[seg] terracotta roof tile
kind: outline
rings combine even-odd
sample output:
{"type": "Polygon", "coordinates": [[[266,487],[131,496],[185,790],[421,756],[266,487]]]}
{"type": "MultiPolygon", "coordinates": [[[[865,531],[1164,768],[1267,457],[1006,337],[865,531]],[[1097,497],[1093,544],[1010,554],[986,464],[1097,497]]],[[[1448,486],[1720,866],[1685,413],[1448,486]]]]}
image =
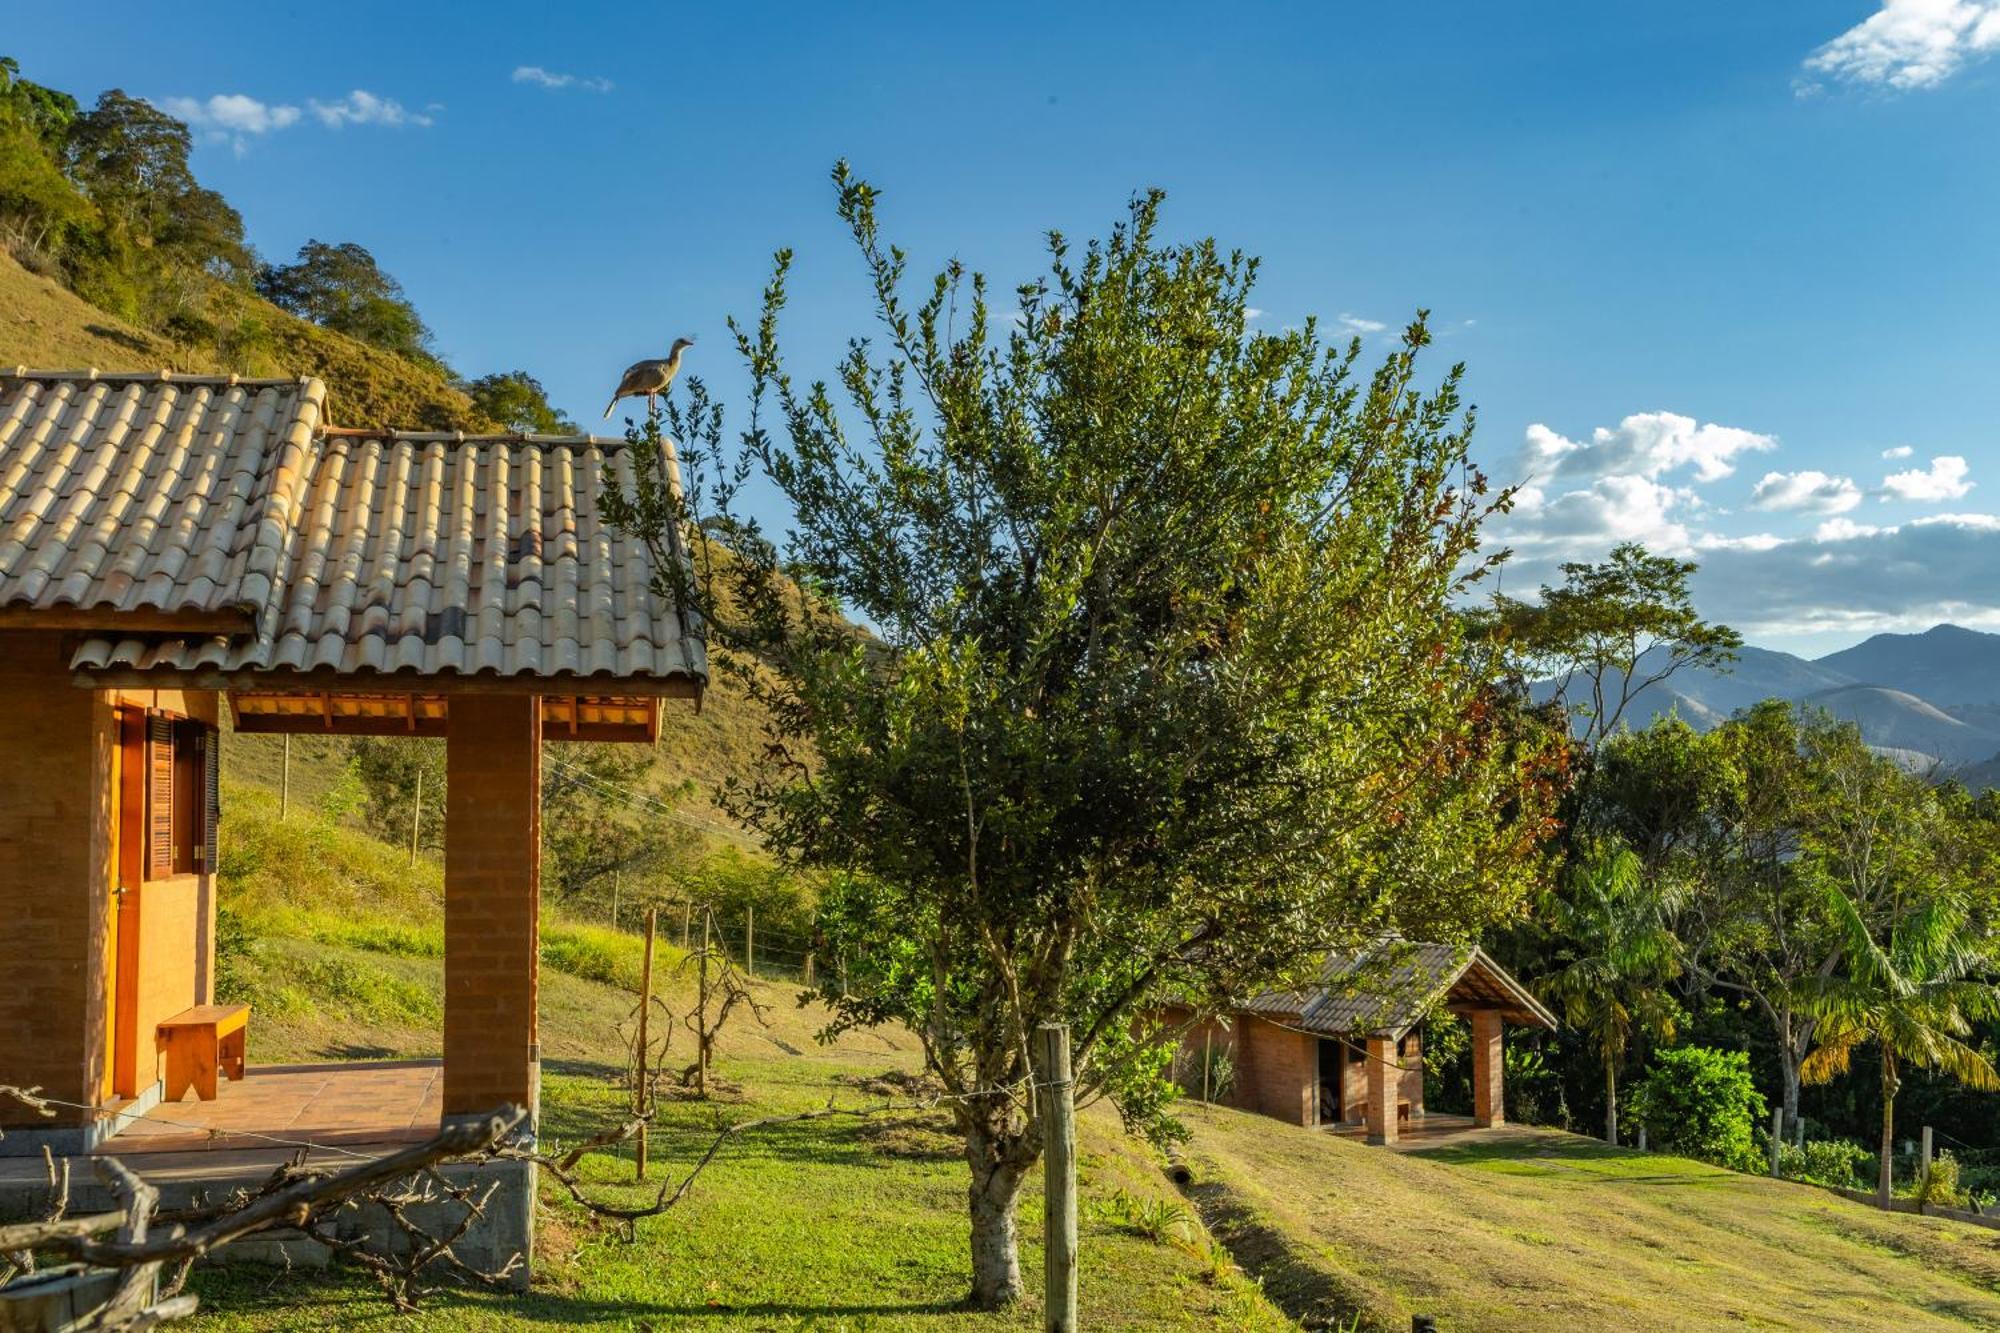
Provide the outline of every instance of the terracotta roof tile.
{"type": "Polygon", "coordinates": [[[19,372],[0,376],[0,608],[105,612],[104,633],[82,642],[75,668],[247,674],[327,670],[349,675],[605,676],[705,681],[707,660],[698,625],[653,590],[654,564],[645,543],[601,521],[600,496],[633,480],[625,442],[551,436],[470,438],[426,434],[354,435],[325,427],[325,389],[317,380],[249,381],[19,372]],[[246,632],[177,636],[115,633],[119,612],[243,616],[246,632]]]}

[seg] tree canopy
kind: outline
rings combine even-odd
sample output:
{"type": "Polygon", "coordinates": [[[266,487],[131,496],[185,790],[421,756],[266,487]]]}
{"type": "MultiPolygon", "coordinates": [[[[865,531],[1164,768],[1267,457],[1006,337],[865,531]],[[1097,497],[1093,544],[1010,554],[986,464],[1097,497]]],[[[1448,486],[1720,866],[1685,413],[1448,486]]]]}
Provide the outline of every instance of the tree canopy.
{"type": "Polygon", "coordinates": [[[1081,1092],[1112,1095],[1131,1122],[1166,1130],[1166,1051],[1148,1020],[1169,997],[1214,1006],[1316,965],[1326,950],[1392,930],[1462,940],[1523,903],[1562,775],[1562,739],[1500,691],[1469,649],[1453,602],[1485,568],[1475,555],[1479,522],[1501,501],[1470,463],[1456,367],[1425,387],[1418,360],[1431,338],[1421,317],[1373,374],[1359,371],[1360,344],[1327,347],[1313,322],[1277,334],[1252,331],[1245,314],[1257,263],[1207,242],[1163,242],[1160,194],[1141,195],[1106,239],[1080,247],[1052,234],[1047,271],[995,304],[985,278],[953,262],[906,299],[906,256],[879,234],[876,189],[839,168],[837,205],[869,275],[879,344],[859,330],[831,385],[795,381],[777,335],[790,256],[781,253],[760,322],[735,332],[753,382],[742,456],[723,466],[719,411],[696,380],[667,412],[695,482],[687,495],[644,482],[619,517],[668,551],[691,519],[728,538],[729,558],[702,561],[714,643],[773,709],[777,763],[732,797],[739,813],[794,862],[834,872],[820,918],[849,975],[821,992],[839,1027],[900,1021],[921,1037],[928,1066],[950,1095],[972,1172],[974,1300],[1001,1305],[1020,1292],[1013,1217],[1020,1182],[1041,1148],[1029,1037],[1046,1020],[1070,1025],[1081,1092]],[[735,506],[736,485],[752,470],[777,487],[794,514],[781,547],[735,506]],[[874,633],[859,636],[835,611],[852,612],[874,633]]]}
{"type": "Polygon", "coordinates": [[[258,293],[280,308],[334,330],[395,353],[436,367],[441,364],[431,350],[431,333],[395,278],[384,272],[368,249],[354,242],[331,244],[313,238],[301,246],[292,264],[263,266],[255,279],[258,293]]]}

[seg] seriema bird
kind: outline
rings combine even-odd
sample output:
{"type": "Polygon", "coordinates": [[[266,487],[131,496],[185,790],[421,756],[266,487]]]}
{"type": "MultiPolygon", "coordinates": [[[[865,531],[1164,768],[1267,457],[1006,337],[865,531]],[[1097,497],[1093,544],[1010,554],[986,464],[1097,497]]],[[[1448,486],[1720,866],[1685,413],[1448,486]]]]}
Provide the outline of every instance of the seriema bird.
{"type": "Polygon", "coordinates": [[[692,338],[682,337],[675,340],[668,358],[643,360],[634,364],[625,371],[603,415],[608,420],[620,399],[644,395],[647,399],[649,413],[656,409],[657,396],[668,391],[679,370],[683,350],[695,343],[692,338]]]}

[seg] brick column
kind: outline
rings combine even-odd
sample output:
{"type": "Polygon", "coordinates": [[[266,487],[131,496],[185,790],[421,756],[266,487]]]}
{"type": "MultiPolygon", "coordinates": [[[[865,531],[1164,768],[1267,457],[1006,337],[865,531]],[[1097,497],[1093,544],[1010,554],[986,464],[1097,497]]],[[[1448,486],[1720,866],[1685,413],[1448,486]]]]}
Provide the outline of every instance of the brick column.
{"type": "Polygon", "coordinates": [[[1398,1135],[1396,1102],[1400,1081],[1400,1068],[1394,1039],[1371,1038],[1367,1040],[1366,1077],[1367,1099],[1366,1109],[1367,1141],[1371,1146],[1396,1143],[1398,1135]]]}
{"type": "Polygon", "coordinates": [[[533,695],[457,695],[450,700],[447,747],[445,905],[444,1114],[482,1113],[509,1101],[528,1107],[532,1124],[538,1104],[538,968],[540,707],[533,695]]]}
{"type": "Polygon", "coordinates": [[[1471,1016],[1471,1051],[1474,1124],[1483,1128],[1504,1124],[1503,1073],[1504,1069],[1502,1023],[1498,1011],[1476,1009],[1471,1016]]]}

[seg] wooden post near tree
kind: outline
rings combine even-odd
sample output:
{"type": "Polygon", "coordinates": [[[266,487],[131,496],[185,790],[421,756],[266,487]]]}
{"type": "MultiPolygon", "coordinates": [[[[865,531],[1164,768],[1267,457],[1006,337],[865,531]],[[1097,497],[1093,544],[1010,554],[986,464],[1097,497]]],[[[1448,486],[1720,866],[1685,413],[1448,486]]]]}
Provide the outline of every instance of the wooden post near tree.
{"type": "MultiPolygon", "coordinates": [[[[637,1035],[637,1075],[634,1091],[634,1111],[636,1116],[644,1117],[650,1109],[650,1073],[649,1030],[657,909],[649,906],[646,916],[637,1035]]],[[[641,1119],[635,1141],[635,1178],[642,1183],[646,1176],[648,1161],[648,1125],[641,1119]]]]}
{"type": "Polygon", "coordinates": [[[1204,1036],[1202,1082],[1202,1102],[1206,1105],[1211,1104],[1212,1039],[1213,1033],[1213,1018],[1204,1022],[1204,1036]]]}
{"type": "Polygon", "coordinates": [[[707,1041],[699,1039],[699,1035],[708,1032],[706,1020],[709,989],[709,966],[713,925],[714,921],[712,907],[704,903],[702,940],[699,958],[697,1009],[697,1048],[696,1081],[697,1094],[704,1098],[707,1093],[707,1041]]]}
{"type": "Polygon", "coordinates": [[[423,789],[424,771],[420,765],[417,769],[409,852],[409,865],[414,867],[417,861],[423,800],[423,789]]]}
{"type": "Polygon", "coordinates": [[[748,977],[754,980],[756,976],[754,948],[754,904],[746,904],[745,943],[745,970],[748,977]]]}
{"type": "Polygon", "coordinates": [[[618,925],[620,901],[621,879],[620,872],[614,868],[613,896],[610,921],[612,927],[615,931],[618,925]]]}
{"type": "Polygon", "coordinates": [[[1920,1169],[1919,1181],[1927,1181],[1933,1164],[1933,1127],[1924,1125],[1921,1134],[1920,1169]]]}
{"type": "Polygon", "coordinates": [[[280,817],[281,821],[287,818],[289,802],[289,776],[292,735],[288,732],[283,735],[281,768],[280,817]]]}
{"type": "Polygon", "coordinates": [[[1770,1155],[1770,1173],[1774,1178],[1780,1176],[1780,1157],[1784,1120],[1784,1111],[1782,1106],[1774,1108],[1771,1134],[1770,1155]]]}
{"type": "Polygon", "coordinates": [[[804,953],[803,966],[803,983],[805,987],[812,988],[815,984],[815,960],[814,951],[810,948],[804,953]]]}
{"type": "Polygon", "coordinates": [[[1045,1333],[1074,1333],[1077,1327],[1077,1249],[1076,1147],[1069,1035],[1066,1024],[1047,1023],[1036,1028],[1036,1040],[1044,1119],[1045,1259],[1045,1333]]]}
{"type": "Polygon", "coordinates": [[[690,932],[692,908],[691,899],[684,899],[682,906],[682,917],[680,937],[680,946],[684,954],[688,951],[690,944],[690,932]]]}

